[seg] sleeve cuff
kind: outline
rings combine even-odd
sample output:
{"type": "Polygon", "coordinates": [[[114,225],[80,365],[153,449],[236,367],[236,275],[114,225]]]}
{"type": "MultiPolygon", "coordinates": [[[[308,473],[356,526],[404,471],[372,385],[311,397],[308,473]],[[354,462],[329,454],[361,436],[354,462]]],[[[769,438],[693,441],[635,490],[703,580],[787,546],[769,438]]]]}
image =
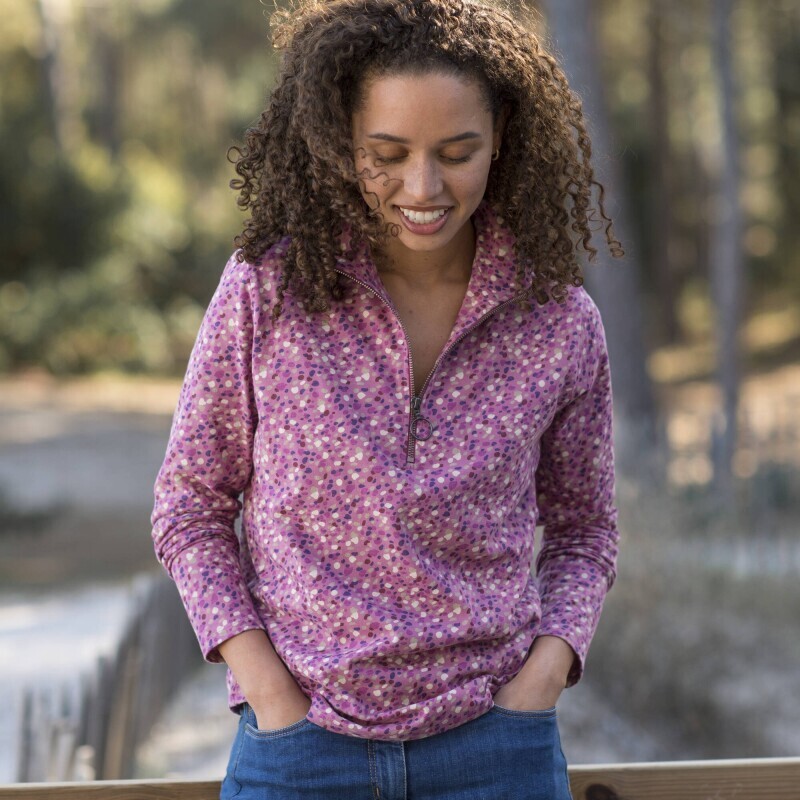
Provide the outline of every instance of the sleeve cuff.
{"type": "Polygon", "coordinates": [[[574,576],[568,574],[553,578],[543,596],[543,617],[536,636],[549,635],[556,636],[567,642],[575,652],[575,660],[568,676],[567,688],[578,682],[582,676],[589,647],[597,627],[608,588],[608,581],[598,576],[595,582],[574,581],[574,576]]]}
{"type": "Polygon", "coordinates": [[[208,639],[205,644],[199,639],[204,659],[210,663],[225,663],[218,649],[219,645],[236,636],[249,630],[266,630],[263,624],[260,621],[255,624],[249,624],[245,622],[240,625],[234,626],[233,630],[228,630],[217,639],[208,639]]]}

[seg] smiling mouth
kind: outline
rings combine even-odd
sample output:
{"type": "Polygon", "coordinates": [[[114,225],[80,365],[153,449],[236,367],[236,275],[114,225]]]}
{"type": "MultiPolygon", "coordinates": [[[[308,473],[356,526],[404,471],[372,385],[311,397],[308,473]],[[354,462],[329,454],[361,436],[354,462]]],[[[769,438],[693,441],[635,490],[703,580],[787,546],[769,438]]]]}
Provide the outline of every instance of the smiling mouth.
{"type": "Polygon", "coordinates": [[[401,213],[410,221],[417,224],[429,224],[439,219],[447,213],[450,208],[441,208],[429,211],[418,211],[406,208],[401,206],[397,206],[401,213]]]}

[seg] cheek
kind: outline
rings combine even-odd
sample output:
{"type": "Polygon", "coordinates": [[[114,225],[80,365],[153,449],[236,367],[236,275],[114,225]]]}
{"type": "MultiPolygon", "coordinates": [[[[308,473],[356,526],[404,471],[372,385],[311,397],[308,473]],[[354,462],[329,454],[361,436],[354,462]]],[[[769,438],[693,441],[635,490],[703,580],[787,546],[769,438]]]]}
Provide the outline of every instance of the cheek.
{"type": "Polygon", "coordinates": [[[471,169],[460,172],[454,176],[450,184],[452,188],[460,193],[467,194],[479,192],[483,192],[488,181],[489,169],[489,164],[482,159],[479,162],[477,159],[471,169]]]}
{"type": "Polygon", "coordinates": [[[390,196],[402,185],[402,179],[395,174],[390,168],[384,167],[370,167],[369,172],[364,174],[361,179],[361,186],[362,194],[368,193],[374,197],[377,196],[381,201],[390,196]]]}
{"type": "Polygon", "coordinates": [[[391,193],[390,187],[386,185],[386,178],[362,178],[360,182],[361,193],[370,203],[370,205],[374,205],[377,197],[378,202],[380,202],[391,193]]]}
{"type": "Polygon", "coordinates": [[[361,195],[368,206],[373,210],[385,205],[391,196],[402,182],[392,178],[386,169],[370,167],[365,161],[360,168],[368,167],[368,171],[364,172],[359,179],[358,184],[361,195]]]}
{"type": "Polygon", "coordinates": [[[367,185],[371,191],[378,191],[383,185],[389,175],[389,171],[386,166],[374,164],[374,158],[367,155],[361,154],[356,154],[354,161],[354,165],[359,181],[367,185]]]}
{"type": "Polygon", "coordinates": [[[358,187],[363,197],[368,201],[370,206],[375,206],[374,195],[380,195],[381,185],[380,179],[376,178],[376,171],[367,158],[359,154],[356,147],[354,162],[358,187]]]}

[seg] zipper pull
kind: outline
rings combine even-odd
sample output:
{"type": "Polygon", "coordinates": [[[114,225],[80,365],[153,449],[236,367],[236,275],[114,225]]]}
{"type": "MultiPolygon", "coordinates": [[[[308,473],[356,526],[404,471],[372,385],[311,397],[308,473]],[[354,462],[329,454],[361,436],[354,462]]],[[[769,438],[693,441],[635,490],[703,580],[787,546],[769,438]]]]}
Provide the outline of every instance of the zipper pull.
{"type": "Polygon", "coordinates": [[[414,395],[411,400],[411,417],[410,429],[412,437],[419,441],[425,441],[431,437],[435,429],[431,422],[420,414],[421,402],[421,397],[414,395]]]}

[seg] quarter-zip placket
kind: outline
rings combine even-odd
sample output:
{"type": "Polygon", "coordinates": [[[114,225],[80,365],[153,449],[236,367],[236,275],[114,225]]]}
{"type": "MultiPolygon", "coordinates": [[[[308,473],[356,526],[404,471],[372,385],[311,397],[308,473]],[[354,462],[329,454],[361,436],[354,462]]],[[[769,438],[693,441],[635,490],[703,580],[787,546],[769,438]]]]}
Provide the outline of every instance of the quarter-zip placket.
{"type": "MultiPolygon", "coordinates": [[[[525,297],[528,292],[526,291],[495,306],[487,311],[476,321],[470,325],[452,342],[444,348],[435,362],[420,391],[419,396],[412,398],[412,410],[414,406],[414,400],[416,400],[416,408],[419,413],[423,396],[432,376],[447,353],[453,348],[467,335],[486,320],[490,316],[518,299],[525,297]]],[[[424,420],[431,429],[427,436],[415,436],[412,428],[409,445],[409,452],[407,456],[407,463],[415,463],[415,443],[416,439],[424,440],[430,437],[436,428],[426,419],[419,416],[418,420],[424,420]]]]}
{"type": "Polygon", "coordinates": [[[445,347],[437,358],[418,395],[414,394],[413,359],[408,332],[392,302],[368,284],[346,272],[335,268],[335,271],[369,290],[385,304],[395,316],[405,335],[408,353],[408,378],[411,397],[406,452],[406,463],[415,463],[415,446],[417,440],[425,441],[433,435],[436,427],[420,413],[423,397],[432,376],[446,354],[468,334],[496,312],[526,295],[528,291],[519,294],[486,311],[480,318],[469,326],[450,344],[445,347]]]}
{"type": "Polygon", "coordinates": [[[422,417],[419,410],[421,403],[421,396],[414,395],[413,359],[408,332],[393,304],[375,289],[359,279],[339,269],[334,270],[367,289],[377,297],[388,307],[395,317],[403,330],[406,341],[408,353],[408,375],[409,389],[411,396],[406,453],[407,463],[414,463],[414,444],[418,435],[417,429],[420,423],[424,423],[428,433],[423,438],[428,439],[433,434],[433,427],[428,420],[422,417]]]}

